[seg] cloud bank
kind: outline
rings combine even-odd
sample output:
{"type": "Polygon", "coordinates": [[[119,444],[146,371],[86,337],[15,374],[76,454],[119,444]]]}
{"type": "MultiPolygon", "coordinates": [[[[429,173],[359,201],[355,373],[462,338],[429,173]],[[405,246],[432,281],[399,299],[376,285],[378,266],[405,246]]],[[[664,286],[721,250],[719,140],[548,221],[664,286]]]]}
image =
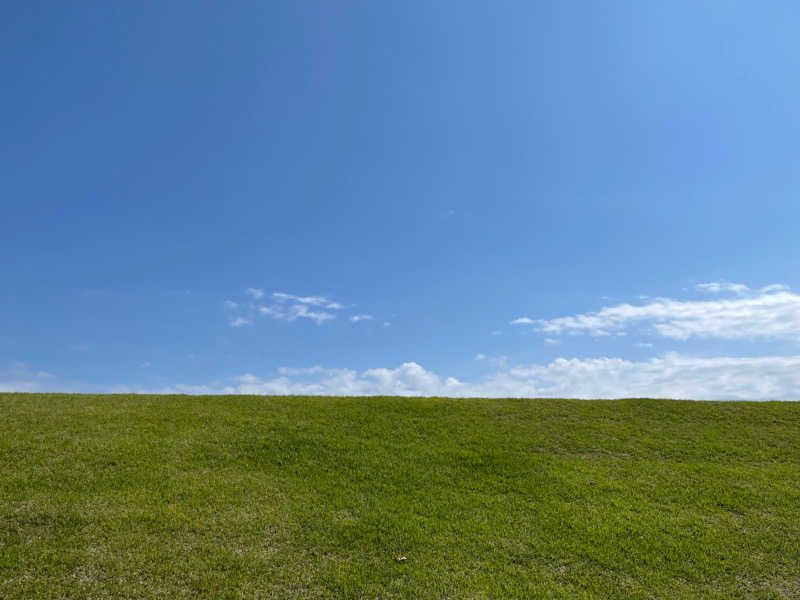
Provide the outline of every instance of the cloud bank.
{"type": "Polygon", "coordinates": [[[374,395],[475,397],[563,397],[589,399],[632,397],[651,397],[704,400],[800,400],[800,356],[776,357],[731,357],[701,358],[670,353],[643,361],[631,361],[610,357],[574,359],[559,358],[547,364],[533,364],[508,367],[503,360],[489,361],[499,368],[478,382],[463,382],[453,377],[442,376],[414,362],[408,362],[393,368],[378,368],[361,371],[316,366],[307,368],[279,368],[275,377],[262,378],[252,374],[245,374],[219,386],[200,386],[178,385],[150,391],[159,393],[369,396],[374,395]]]}
{"type": "Polygon", "coordinates": [[[0,391],[38,392],[51,390],[55,391],[131,393],[231,394],[368,396],[377,395],[473,397],[558,397],[585,398],[653,397],[704,400],[800,400],[800,356],[702,358],[669,353],[648,360],[634,361],[611,357],[589,358],[559,358],[549,363],[508,366],[506,358],[475,357],[493,368],[493,372],[476,382],[465,382],[433,372],[414,362],[407,362],[392,368],[375,368],[362,371],[318,366],[297,368],[281,366],[271,378],[246,374],[213,384],[199,385],[179,384],[156,388],[123,385],[107,387],[69,385],[51,376],[39,377],[8,372],[0,380],[0,391]]]}

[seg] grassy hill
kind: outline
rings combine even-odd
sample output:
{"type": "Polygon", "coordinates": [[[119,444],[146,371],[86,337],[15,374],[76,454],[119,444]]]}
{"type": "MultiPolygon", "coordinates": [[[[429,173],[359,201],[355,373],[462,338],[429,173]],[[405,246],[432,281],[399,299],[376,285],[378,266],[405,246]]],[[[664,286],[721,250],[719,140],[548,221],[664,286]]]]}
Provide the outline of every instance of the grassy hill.
{"type": "Polygon", "coordinates": [[[0,598],[545,598],[800,598],[800,403],[701,403],[652,400],[605,401],[361,398],[128,396],[0,394],[0,598]]]}

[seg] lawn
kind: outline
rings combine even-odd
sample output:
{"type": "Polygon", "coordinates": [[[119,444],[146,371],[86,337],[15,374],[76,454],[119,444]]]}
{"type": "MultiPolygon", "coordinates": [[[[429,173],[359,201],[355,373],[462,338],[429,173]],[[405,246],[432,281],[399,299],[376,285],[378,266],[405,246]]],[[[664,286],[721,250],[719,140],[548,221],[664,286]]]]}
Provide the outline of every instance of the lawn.
{"type": "Polygon", "coordinates": [[[0,394],[0,595],[1,599],[135,598],[800,598],[800,403],[719,403],[637,399],[614,401],[217,396],[213,397],[108,395],[0,394]]]}

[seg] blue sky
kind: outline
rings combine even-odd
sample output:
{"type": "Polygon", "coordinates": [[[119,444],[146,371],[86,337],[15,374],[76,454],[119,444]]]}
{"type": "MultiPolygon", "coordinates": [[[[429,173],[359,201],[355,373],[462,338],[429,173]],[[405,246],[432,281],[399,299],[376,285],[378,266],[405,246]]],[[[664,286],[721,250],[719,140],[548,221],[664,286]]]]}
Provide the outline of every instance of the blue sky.
{"type": "Polygon", "coordinates": [[[800,9],[795,2],[337,2],[235,3],[4,3],[0,24],[0,182],[0,390],[497,395],[637,396],[800,399],[800,262],[798,253],[800,169],[800,9]]]}

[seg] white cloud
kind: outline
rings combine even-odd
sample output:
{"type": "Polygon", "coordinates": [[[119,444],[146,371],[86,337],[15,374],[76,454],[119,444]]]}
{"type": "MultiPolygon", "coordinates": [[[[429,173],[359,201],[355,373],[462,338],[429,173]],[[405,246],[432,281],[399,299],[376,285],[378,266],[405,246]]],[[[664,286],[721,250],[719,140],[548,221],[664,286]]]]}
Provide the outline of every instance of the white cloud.
{"type": "Polygon", "coordinates": [[[416,363],[410,362],[394,369],[378,368],[359,372],[348,369],[327,369],[320,367],[305,369],[281,368],[277,378],[263,380],[251,374],[244,375],[235,379],[234,384],[215,389],[205,386],[193,386],[179,385],[156,390],[161,393],[263,394],[332,395],[395,395],[410,396],[433,395],[456,395],[462,384],[454,378],[448,377],[443,380],[435,374],[424,369],[416,363]]]}
{"type": "MultiPolygon", "coordinates": [[[[320,324],[336,317],[331,311],[343,309],[343,305],[337,302],[332,301],[323,296],[298,296],[281,292],[273,292],[270,297],[274,301],[270,304],[259,304],[252,301],[238,303],[227,299],[223,303],[224,308],[231,313],[230,324],[235,327],[240,327],[253,324],[254,320],[259,314],[279,320],[294,321],[301,319],[308,319],[320,324]]],[[[265,291],[254,288],[247,288],[244,293],[253,300],[266,299],[265,291]]]]}
{"type": "Polygon", "coordinates": [[[290,305],[261,306],[258,309],[260,313],[279,320],[292,321],[303,318],[311,319],[318,324],[336,317],[332,314],[324,311],[310,309],[306,304],[292,304],[290,305]]]}
{"type": "Polygon", "coordinates": [[[497,370],[504,371],[508,369],[508,357],[503,355],[499,356],[487,358],[488,363],[497,370]]]}
{"type": "Polygon", "coordinates": [[[478,353],[474,358],[474,360],[478,361],[482,361],[486,360],[487,356],[486,355],[482,353],[478,353]]]}
{"type": "Polygon", "coordinates": [[[307,395],[379,395],[481,397],[561,397],[584,398],[655,397],[706,400],[800,400],[800,356],[747,358],[722,357],[703,358],[666,354],[659,357],[637,362],[617,358],[557,359],[547,364],[523,365],[509,368],[503,363],[496,372],[479,382],[469,383],[438,375],[413,362],[405,363],[396,368],[377,368],[359,372],[351,369],[329,369],[317,366],[305,369],[281,368],[276,378],[264,379],[249,374],[236,378],[231,385],[213,389],[206,386],[175,386],[156,391],[164,393],[292,394],[307,395]]]}
{"type": "Polygon", "coordinates": [[[685,340],[690,338],[749,339],[761,338],[784,339],[800,339],[800,295],[786,291],[784,286],[768,286],[753,294],[737,298],[703,301],[681,301],[659,297],[644,305],[621,304],[604,308],[596,312],[536,321],[537,329],[545,334],[587,334],[595,336],[603,336],[621,332],[627,328],[637,324],[649,325],[657,333],[670,339],[685,340]]]}
{"type": "MultiPolygon", "coordinates": [[[[713,282],[697,284],[694,288],[698,291],[709,293],[733,293],[737,295],[745,295],[752,292],[751,288],[745,284],[720,281],[722,282],[713,282]]],[[[783,284],[772,284],[761,288],[757,291],[763,294],[773,293],[780,291],[788,291],[789,287],[783,284]]]]}
{"type": "Polygon", "coordinates": [[[296,318],[306,318],[314,321],[315,323],[320,324],[324,322],[335,318],[333,314],[323,311],[313,311],[302,305],[295,305],[290,308],[290,316],[288,320],[293,320],[296,318]]]}
{"type": "Polygon", "coordinates": [[[297,297],[293,295],[288,294],[281,292],[273,292],[272,297],[276,299],[278,301],[284,301],[296,299],[297,297]]]}
{"type": "Polygon", "coordinates": [[[800,399],[800,356],[784,357],[734,358],[730,357],[710,358],[687,357],[675,354],[668,354],[640,362],[631,362],[619,358],[571,359],[560,358],[547,365],[512,368],[509,372],[512,377],[535,382],[538,390],[549,396],[602,397],[639,396],[701,399],[800,399]]]}
{"type": "Polygon", "coordinates": [[[530,318],[526,317],[521,317],[515,319],[510,322],[510,324],[514,325],[529,324],[533,324],[534,320],[530,318]]]}
{"type": "Polygon", "coordinates": [[[696,290],[708,293],[718,293],[729,292],[740,295],[749,292],[750,288],[746,285],[726,282],[711,282],[707,283],[702,283],[695,286],[696,290]]]}
{"type": "Polygon", "coordinates": [[[638,342],[635,344],[637,347],[646,348],[652,348],[653,346],[653,344],[648,342],[638,342]]]}
{"type": "Polygon", "coordinates": [[[312,375],[335,372],[335,369],[326,369],[316,364],[315,366],[302,368],[282,367],[278,367],[278,374],[285,376],[312,375]]]}
{"type": "Polygon", "coordinates": [[[545,338],[543,343],[550,345],[556,345],[560,344],[560,340],[552,338],[545,338]]]}
{"type": "Polygon", "coordinates": [[[331,301],[325,297],[321,296],[306,296],[302,297],[281,292],[273,292],[272,297],[278,302],[295,302],[306,305],[317,306],[323,306],[328,309],[337,310],[343,308],[343,305],[331,301]]]}
{"type": "MultiPolygon", "coordinates": [[[[496,369],[491,375],[475,382],[464,382],[432,372],[413,362],[407,362],[395,368],[375,368],[362,371],[316,366],[305,368],[281,367],[273,378],[263,378],[250,373],[232,379],[226,384],[193,385],[179,384],[158,389],[119,385],[102,390],[95,386],[71,386],[71,391],[212,394],[376,395],[478,397],[562,397],[585,398],[650,397],[708,400],[800,400],[800,356],[742,357],[701,358],[670,353],[643,361],[633,361],[610,357],[574,359],[559,358],[549,363],[509,366],[504,357],[486,360],[496,369]]],[[[39,381],[7,376],[0,378],[0,391],[66,391],[64,385],[44,379],[39,381]]]]}
{"type": "Polygon", "coordinates": [[[263,297],[265,295],[264,294],[263,290],[255,288],[249,288],[245,289],[245,294],[255,299],[259,299],[263,297]]]}
{"type": "Polygon", "coordinates": [[[374,319],[375,318],[371,315],[367,314],[362,314],[358,315],[355,315],[350,317],[350,321],[353,322],[366,321],[370,321],[374,319]]]}
{"type": "Polygon", "coordinates": [[[327,310],[338,310],[344,307],[341,303],[334,302],[323,296],[298,296],[282,292],[273,292],[271,296],[274,300],[273,305],[261,305],[256,308],[259,313],[278,320],[293,321],[300,319],[309,319],[318,324],[334,319],[335,315],[327,310]]]}
{"type": "Polygon", "coordinates": [[[765,294],[777,292],[782,291],[789,291],[789,286],[782,284],[772,284],[761,288],[760,292],[765,294]]]}

